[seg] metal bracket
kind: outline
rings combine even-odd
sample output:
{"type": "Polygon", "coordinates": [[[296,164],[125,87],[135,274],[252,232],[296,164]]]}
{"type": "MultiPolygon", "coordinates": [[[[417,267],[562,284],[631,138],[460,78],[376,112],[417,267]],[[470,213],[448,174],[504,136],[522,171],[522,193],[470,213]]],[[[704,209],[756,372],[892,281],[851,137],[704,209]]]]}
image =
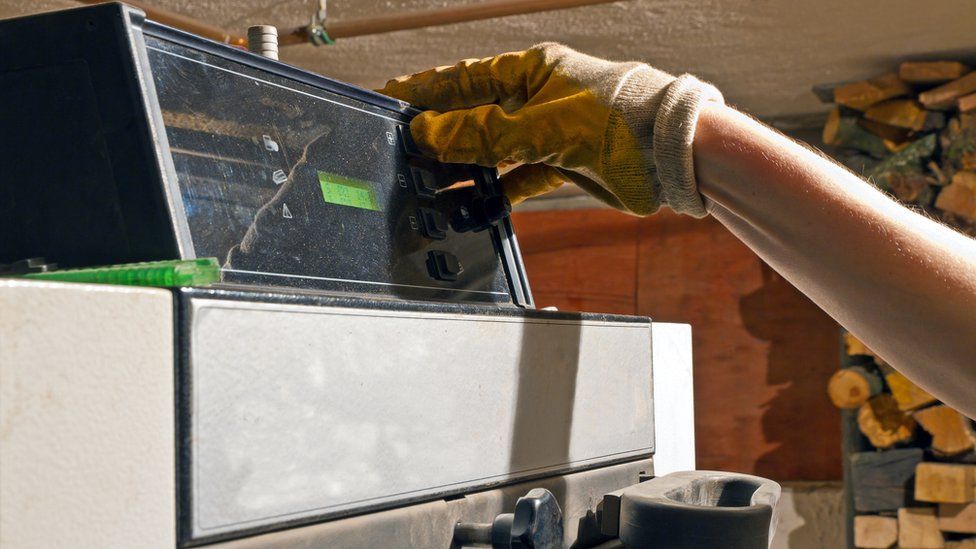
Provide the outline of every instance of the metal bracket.
{"type": "Polygon", "coordinates": [[[317,11],[313,13],[309,24],[306,28],[306,33],[310,43],[316,46],[331,45],[335,43],[329,36],[326,29],[327,13],[327,0],[319,0],[319,7],[317,11]]]}

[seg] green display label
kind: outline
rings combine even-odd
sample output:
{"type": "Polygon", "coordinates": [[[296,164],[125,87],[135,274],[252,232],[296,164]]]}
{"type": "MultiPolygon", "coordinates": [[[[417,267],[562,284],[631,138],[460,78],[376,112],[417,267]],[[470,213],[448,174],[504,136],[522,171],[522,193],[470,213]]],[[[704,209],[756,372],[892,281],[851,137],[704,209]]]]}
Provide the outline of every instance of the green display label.
{"type": "Polygon", "coordinates": [[[328,203],[352,207],[367,210],[376,211],[380,210],[375,191],[371,183],[360,180],[326,172],[318,171],[318,177],[324,201],[328,203]]]}

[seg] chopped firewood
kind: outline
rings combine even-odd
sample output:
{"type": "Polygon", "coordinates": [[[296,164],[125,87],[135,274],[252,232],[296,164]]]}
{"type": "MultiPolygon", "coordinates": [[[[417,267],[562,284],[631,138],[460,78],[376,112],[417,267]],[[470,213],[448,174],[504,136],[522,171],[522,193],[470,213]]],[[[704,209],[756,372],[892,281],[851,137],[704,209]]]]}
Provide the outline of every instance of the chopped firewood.
{"type": "Polygon", "coordinates": [[[887,394],[881,394],[870,399],[859,408],[857,420],[860,431],[865,435],[873,446],[882,449],[889,448],[897,444],[911,441],[914,437],[915,421],[910,415],[899,409],[898,404],[892,396],[887,394]]]}
{"type": "Polygon", "coordinates": [[[891,193],[902,202],[918,202],[930,185],[935,185],[936,183],[934,179],[922,173],[909,173],[889,172],[886,176],[885,182],[886,186],[891,193]]]}
{"type": "Polygon", "coordinates": [[[927,166],[931,172],[935,175],[935,184],[939,186],[946,186],[949,182],[945,174],[938,164],[934,161],[930,161],[927,166]]]}
{"type": "Polygon", "coordinates": [[[836,88],[834,92],[834,99],[837,104],[842,105],[858,110],[864,110],[881,101],[909,94],[911,90],[907,84],[898,78],[897,74],[889,73],[867,80],[844,85],[836,88]]]}
{"type": "Polygon", "coordinates": [[[866,110],[864,114],[865,119],[915,131],[921,130],[925,125],[927,113],[914,99],[893,99],[875,104],[866,110]]]}
{"type": "Polygon", "coordinates": [[[877,356],[868,347],[849,332],[844,332],[843,337],[845,345],[846,354],[850,356],[859,355],[864,355],[873,357],[877,356]]]}
{"type": "Polygon", "coordinates": [[[957,120],[959,121],[960,129],[964,130],[968,128],[976,128],[976,112],[963,112],[958,115],[957,120]]]}
{"type": "Polygon", "coordinates": [[[880,137],[884,140],[896,143],[905,143],[909,139],[911,132],[910,130],[871,120],[861,118],[857,120],[858,125],[867,130],[871,133],[880,137]]]}
{"type": "Polygon", "coordinates": [[[924,549],[943,549],[945,541],[938,527],[938,521],[933,508],[903,508],[898,510],[898,545],[903,548],[924,549]]]}
{"type": "Polygon", "coordinates": [[[976,92],[976,72],[972,72],[960,78],[933,89],[920,93],[918,97],[919,101],[928,109],[939,110],[944,110],[956,106],[956,100],[965,95],[976,92]]]}
{"type": "Polygon", "coordinates": [[[849,454],[849,461],[855,509],[860,513],[895,511],[909,503],[908,489],[915,474],[915,469],[922,461],[924,453],[920,448],[908,448],[877,452],[862,452],[849,454]]]}
{"type": "Polygon", "coordinates": [[[973,449],[976,438],[970,420],[955,410],[944,405],[938,405],[915,412],[913,416],[918,424],[933,437],[931,448],[937,454],[943,456],[954,456],[973,449]]]}
{"type": "Polygon", "coordinates": [[[899,409],[905,411],[910,411],[932,403],[936,402],[936,398],[916,385],[899,372],[892,372],[885,377],[893,398],[898,404],[899,409]]]}
{"type": "Polygon", "coordinates": [[[853,366],[838,371],[831,377],[828,383],[828,395],[835,406],[844,409],[852,409],[857,408],[863,404],[870,398],[882,392],[883,384],[880,376],[859,366],[853,366]]]}
{"type": "Polygon", "coordinates": [[[916,467],[914,499],[930,502],[964,504],[976,501],[976,465],[923,462],[916,467]]]}
{"type": "Polygon", "coordinates": [[[906,82],[920,84],[930,84],[946,82],[957,79],[965,74],[970,69],[965,65],[955,61],[923,61],[917,62],[907,61],[900,64],[899,69],[899,77],[906,82]]]}
{"type": "Polygon", "coordinates": [[[835,108],[829,115],[824,127],[822,138],[825,144],[841,147],[852,148],[860,150],[877,157],[883,157],[886,152],[882,139],[859,126],[857,117],[842,116],[839,108],[835,108]]]}
{"type": "Polygon", "coordinates": [[[884,138],[883,143],[886,149],[887,150],[892,153],[896,153],[900,152],[909,146],[910,142],[906,141],[902,142],[898,142],[884,138]]]}
{"type": "Polygon", "coordinates": [[[941,162],[943,169],[950,173],[960,170],[976,171],[976,112],[962,113],[957,117],[950,119],[945,128],[940,134],[940,141],[942,148],[942,155],[941,162]]]}
{"type": "Polygon", "coordinates": [[[957,99],[957,106],[960,112],[967,112],[976,109],[976,93],[972,93],[961,97],[957,99]]]}
{"type": "Polygon", "coordinates": [[[839,87],[849,84],[851,81],[845,81],[841,82],[837,82],[813,85],[811,89],[815,96],[823,103],[829,104],[835,102],[834,92],[839,87]]]}
{"type": "Polygon", "coordinates": [[[948,212],[941,212],[941,216],[938,217],[942,222],[952,227],[955,227],[958,231],[971,237],[976,238],[976,220],[971,219],[953,214],[948,212]]]}
{"type": "Polygon", "coordinates": [[[898,523],[896,518],[873,515],[861,515],[854,517],[854,545],[860,549],[886,549],[892,547],[898,540],[898,523]]]}
{"type": "Polygon", "coordinates": [[[976,221],[976,172],[959,171],[953,175],[951,184],[942,189],[935,200],[935,206],[944,211],[971,219],[976,221]]]}
{"type": "Polygon", "coordinates": [[[882,190],[890,191],[897,183],[896,179],[904,178],[910,175],[920,174],[924,175],[924,169],[923,164],[928,161],[935,149],[936,141],[935,134],[929,134],[922,138],[912,142],[902,150],[887,157],[877,164],[872,171],[866,174],[866,178],[882,190]]]}
{"type": "Polygon", "coordinates": [[[939,504],[938,511],[938,520],[940,530],[950,532],[976,534],[976,503],[970,503],[966,504],[939,504]]]}
{"type": "Polygon", "coordinates": [[[872,170],[879,163],[878,159],[862,153],[848,150],[838,153],[835,157],[839,162],[855,173],[860,174],[866,173],[872,170]]]}
{"type": "Polygon", "coordinates": [[[878,357],[875,357],[874,361],[879,370],[883,377],[887,378],[891,374],[896,372],[896,370],[886,362],[878,357]]]}
{"type": "Polygon", "coordinates": [[[942,129],[946,123],[946,117],[945,113],[938,111],[926,111],[926,118],[921,131],[932,131],[942,129]]]}
{"type": "Polygon", "coordinates": [[[947,541],[945,545],[945,549],[976,549],[976,538],[967,538],[967,539],[947,541]]]}
{"type": "Polygon", "coordinates": [[[876,174],[894,170],[901,171],[909,170],[920,171],[923,161],[927,161],[931,157],[934,152],[936,143],[936,138],[935,134],[929,134],[922,138],[911,142],[910,146],[898,154],[892,155],[886,158],[877,165],[873,171],[876,174]]]}

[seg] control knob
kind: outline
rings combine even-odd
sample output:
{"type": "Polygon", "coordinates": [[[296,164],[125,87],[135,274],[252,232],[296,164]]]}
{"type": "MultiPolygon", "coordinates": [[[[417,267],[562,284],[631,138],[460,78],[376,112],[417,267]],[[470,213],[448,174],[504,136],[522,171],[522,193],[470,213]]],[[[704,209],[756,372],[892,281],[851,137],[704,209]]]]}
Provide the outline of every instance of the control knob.
{"type": "Polygon", "coordinates": [[[489,545],[495,549],[559,549],[563,547],[563,528],[561,511],[555,497],[547,489],[535,488],[517,500],[514,513],[504,513],[497,516],[491,524],[458,523],[455,527],[454,536],[454,546],[489,545]]]}

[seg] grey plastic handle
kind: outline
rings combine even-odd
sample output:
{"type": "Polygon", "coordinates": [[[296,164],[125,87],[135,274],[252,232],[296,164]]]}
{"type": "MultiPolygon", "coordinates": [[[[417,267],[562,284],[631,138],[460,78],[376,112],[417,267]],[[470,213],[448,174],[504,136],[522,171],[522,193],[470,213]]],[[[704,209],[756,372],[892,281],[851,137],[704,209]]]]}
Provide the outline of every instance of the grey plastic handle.
{"type": "Polygon", "coordinates": [[[615,536],[629,549],[676,549],[710,547],[721,547],[725,549],[767,549],[777,522],[775,509],[781,490],[778,483],[764,478],[749,475],[709,471],[691,471],[674,473],[625,488],[604,497],[601,515],[601,529],[604,534],[615,536]]]}

